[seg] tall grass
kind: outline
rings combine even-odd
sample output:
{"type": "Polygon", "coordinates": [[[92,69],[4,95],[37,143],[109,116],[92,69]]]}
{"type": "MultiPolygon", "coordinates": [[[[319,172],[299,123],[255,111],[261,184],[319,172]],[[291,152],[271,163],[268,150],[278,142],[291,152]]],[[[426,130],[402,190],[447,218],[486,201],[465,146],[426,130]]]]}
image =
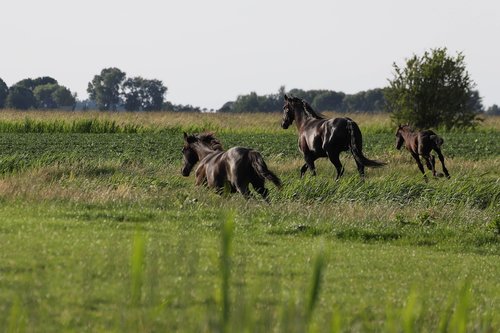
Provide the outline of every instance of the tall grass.
{"type": "Polygon", "coordinates": [[[53,120],[38,120],[30,118],[26,118],[20,121],[0,120],[0,133],[138,133],[144,130],[141,125],[129,123],[119,124],[114,120],[100,119],[94,118],[69,121],[59,119],[53,120]]]}
{"type": "MultiPolygon", "coordinates": [[[[217,133],[230,132],[252,132],[257,133],[282,132],[280,125],[281,113],[254,113],[232,114],[198,113],[164,112],[72,112],[50,111],[35,111],[23,112],[11,110],[1,110],[0,115],[0,132],[15,132],[38,131],[66,132],[72,130],[76,133],[89,133],[80,131],[88,130],[88,123],[94,122],[94,132],[101,124],[106,124],[107,129],[120,132],[133,133],[137,131],[156,132],[162,129],[171,128],[177,128],[193,132],[208,131],[213,131],[217,133]],[[117,128],[112,127],[113,122],[117,128]]],[[[366,113],[339,113],[325,112],[326,117],[350,117],[356,121],[363,132],[378,133],[388,133],[393,134],[395,127],[390,118],[389,114],[381,113],[374,114],[366,113]]],[[[486,132],[498,131],[500,127],[500,116],[489,116],[473,131],[486,132]]],[[[460,128],[452,131],[463,132],[460,128]]],[[[438,129],[441,133],[445,130],[438,129]]]]}

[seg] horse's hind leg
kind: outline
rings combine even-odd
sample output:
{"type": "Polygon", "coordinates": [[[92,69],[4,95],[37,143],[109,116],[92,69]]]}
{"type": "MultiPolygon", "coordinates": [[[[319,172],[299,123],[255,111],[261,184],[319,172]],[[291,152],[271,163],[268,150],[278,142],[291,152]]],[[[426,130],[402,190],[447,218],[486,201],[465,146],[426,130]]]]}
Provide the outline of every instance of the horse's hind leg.
{"type": "Polygon", "coordinates": [[[265,181],[257,177],[251,181],[252,185],[256,191],[258,193],[268,202],[269,202],[268,197],[269,193],[268,189],[265,188],[265,181]]]}
{"type": "Polygon", "coordinates": [[[364,169],[365,167],[364,165],[355,160],[357,167],[357,169],[361,179],[363,180],[365,177],[364,169]]]}
{"type": "Polygon", "coordinates": [[[435,164],[435,157],[432,155],[423,156],[426,163],[428,169],[432,171],[433,176],[436,177],[435,164]]]}
{"type": "Polygon", "coordinates": [[[343,175],[344,171],[344,169],[340,161],[339,156],[339,152],[331,152],[333,153],[329,153],[328,156],[331,162],[335,167],[337,172],[336,180],[337,180],[343,175]]]}
{"type": "Polygon", "coordinates": [[[243,195],[246,199],[249,199],[251,195],[250,196],[250,191],[248,187],[248,183],[247,182],[239,181],[235,186],[237,191],[243,195]]]}
{"type": "Polygon", "coordinates": [[[445,176],[449,179],[450,177],[449,173],[446,167],[445,168],[444,157],[441,152],[440,149],[435,149],[435,150],[438,155],[438,157],[442,165],[445,176]]]}

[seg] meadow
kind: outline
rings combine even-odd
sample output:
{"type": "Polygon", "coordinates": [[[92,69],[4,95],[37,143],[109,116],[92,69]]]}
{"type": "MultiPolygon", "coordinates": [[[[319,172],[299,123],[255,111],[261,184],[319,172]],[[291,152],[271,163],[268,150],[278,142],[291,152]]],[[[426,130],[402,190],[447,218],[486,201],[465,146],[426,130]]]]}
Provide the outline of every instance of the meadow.
{"type": "Polygon", "coordinates": [[[443,150],[452,179],[432,179],[426,184],[408,152],[395,150],[394,126],[387,115],[350,114],[363,131],[365,156],[389,163],[384,169],[367,169],[365,182],[359,179],[352,156],[344,152],[340,157],[346,169],[343,179],[334,182],[335,170],[327,160],[317,162],[318,176],[299,178],[299,169],[303,162],[297,148],[295,128],[280,129],[281,114],[100,113],[96,112],[27,112],[1,111],[0,116],[0,314],[0,329],[9,332],[87,331],[92,332],[175,332],[497,332],[500,327],[500,117],[488,117],[476,130],[438,132],[445,140],[443,150]],[[241,145],[255,148],[263,154],[270,168],[282,178],[284,186],[280,191],[270,185],[270,204],[255,197],[247,201],[239,195],[218,195],[207,189],[195,187],[193,176],[185,178],[180,175],[182,132],[214,131],[226,147],[241,145]]]}

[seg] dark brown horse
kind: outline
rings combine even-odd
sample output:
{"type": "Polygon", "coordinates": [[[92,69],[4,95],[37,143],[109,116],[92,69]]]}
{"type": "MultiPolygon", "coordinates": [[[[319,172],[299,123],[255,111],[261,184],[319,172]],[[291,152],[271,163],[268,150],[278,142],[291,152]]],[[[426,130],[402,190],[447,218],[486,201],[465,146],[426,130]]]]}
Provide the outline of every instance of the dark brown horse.
{"type": "Polygon", "coordinates": [[[218,193],[222,194],[224,190],[225,186],[229,186],[231,192],[239,192],[248,198],[250,196],[249,183],[266,201],[268,197],[268,191],[265,187],[265,181],[266,179],[272,182],[279,188],[281,187],[281,181],[274,173],[269,170],[260,153],[252,149],[241,147],[234,147],[224,151],[220,142],[210,133],[190,135],[184,132],[184,139],[183,156],[184,164],[182,170],[182,175],[188,177],[194,167],[199,161],[199,164],[195,171],[196,185],[206,185],[211,188],[215,188],[218,193]]]}
{"type": "Polygon", "coordinates": [[[416,132],[411,129],[409,125],[399,125],[396,134],[396,149],[400,149],[404,143],[406,148],[416,161],[420,170],[424,176],[424,177],[427,182],[427,177],[419,156],[423,157],[429,170],[431,170],[434,177],[441,176],[443,175],[440,173],[436,173],[435,164],[435,157],[431,153],[432,149],[437,153],[442,165],[444,174],[447,178],[451,178],[445,166],[444,157],[441,152],[441,147],[444,141],[441,137],[431,130],[425,130],[416,132]]]}
{"type": "Polygon", "coordinates": [[[342,176],[344,169],[340,161],[339,156],[340,152],[350,150],[356,163],[359,174],[363,179],[365,167],[382,167],[385,163],[368,159],[362,154],[362,134],[357,124],[351,118],[343,118],[327,119],[314,111],[306,101],[295,97],[290,97],[284,95],[285,102],[283,110],[282,128],[286,129],[295,121],[299,134],[298,142],[299,148],[303,155],[305,162],[300,171],[302,177],[309,168],[313,175],[316,175],[314,160],[323,157],[328,157],[331,162],[335,167],[337,172],[337,180],[342,176]]]}

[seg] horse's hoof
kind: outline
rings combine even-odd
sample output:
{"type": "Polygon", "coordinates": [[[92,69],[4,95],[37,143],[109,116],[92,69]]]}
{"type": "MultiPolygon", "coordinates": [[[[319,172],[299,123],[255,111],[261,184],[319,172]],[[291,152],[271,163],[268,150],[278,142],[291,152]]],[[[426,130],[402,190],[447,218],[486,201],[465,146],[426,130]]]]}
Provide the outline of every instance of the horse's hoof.
{"type": "Polygon", "coordinates": [[[444,174],[442,173],[438,173],[434,176],[436,177],[440,177],[438,178],[444,177],[444,174]]]}

